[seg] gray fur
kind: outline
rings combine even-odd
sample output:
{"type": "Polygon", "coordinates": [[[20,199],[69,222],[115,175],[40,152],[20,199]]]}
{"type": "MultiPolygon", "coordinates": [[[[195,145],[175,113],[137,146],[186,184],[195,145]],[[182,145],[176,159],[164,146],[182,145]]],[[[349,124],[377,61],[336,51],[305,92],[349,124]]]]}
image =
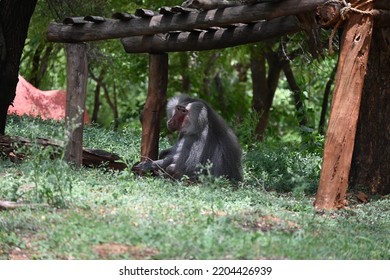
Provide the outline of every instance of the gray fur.
{"type": "Polygon", "coordinates": [[[179,131],[179,138],[176,144],[172,147],[161,152],[158,160],[153,162],[153,169],[161,168],[175,178],[179,178],[184,175],[195,178],[201,167],[211,163],[211,168],[210,173],[214,176],[224,176],[232,180],[242,180],[242,171],[241,160],[242,154],[240,145],[236,136],[226,123],[205,101],[191,98],[185,95],[180,95],[169,100],[167,107],[168,120],[173,116],[175,106],[180,104],[189,108],[189,117],[190,123],[179,131]]]}

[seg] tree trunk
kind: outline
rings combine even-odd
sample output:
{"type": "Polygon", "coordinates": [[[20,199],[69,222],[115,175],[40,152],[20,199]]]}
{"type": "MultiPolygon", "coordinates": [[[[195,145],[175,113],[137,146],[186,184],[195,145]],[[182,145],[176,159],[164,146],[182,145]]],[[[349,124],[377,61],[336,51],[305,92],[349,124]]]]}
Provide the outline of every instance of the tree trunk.
{"type": "Polygon", "coordinates": [[[39,45],[36,49],[33,55],[30,75],[28,79],[28,81],[32,84],[37,88],[39,88],[43,78],[47,70],[48,64],[48,62],[50,58],[50,56],[53,51],[53,44],[50,43],[48,44],[42,40],[39,45]]]}
{"type": "Polygon", "coordinates": [[[14,99],[17,85],[20,60],[24,45],[31,16],[36,6],[37,0],[2,0],[0,3],[0,134],[4,134],[7,116],[8,107],[11,105],[14,99]]]}
{"type": "Polygon", "coordinates": [[[296,80],[289,61],[286,61],[283,65],[283,70],[288,83],[293,94],[293,99],[295,107],[297,114],[298,121],[301,128],[307,126],[307,117],[306,110],[304,102],[302,98],[301,90],[296,80]]]}
{"type": "Polygon", "coordinates": [[[326,134],[325,133],[325,128],[326,116],[328,109],[329,98],[331,93],[331,85],[332,87],[334,81],[337,68],[337,66],[335,66],[332,71],[328,80],[325,88],[323,100],[322,105],[321,114],[319,123],[318,128],[318,132],[322,135],[326,134]]]}
{"type": "MultiPolygon", "coordinates": [[[[361,98],[372,34],[373,22],[373,17],[356,13],[352,13],[350,16],[345,28],[342,39],[342,48],[340,54],[331,111],[324,150],[324,156],[317,195],[314,205],[319,209],[343,208],[346,204],[346,195],[354,145],[361,98]]],[[[372,3],[370,1],[364,8],[368,10],[372,10],[372,3]]],[[[358,0],[351,4],[358,4],[362,1],[358,0]]]]}
{"type": "Polygon", "coordinates": [[[100,100],[100,92],[101,86],[99,82],[97,82],[94,93],[94,104],[92,116],[91,121],[91,123],[97,123],[98,119],[98,115],[101,103],[100,100]]]}
{"type": "Polygon", "coordinates": [[[373,38],[370,53],[368,64],[368,70],[365,81],[359,118],[350,178],[351,186],[356,186],[361,185],[369,189],[370,192],[385,195],[390,193],[390,107],[390,29],[376,29],[373,34],[373,38]]]}
{"type": "Polygon", "coordinates": [[[199,98],[207,100],[211,95],[210,89],[211,87],[211,81],[212,81],[211,77],[213,68],[215,65],[215,63],[221,55],[220,51],[211,54],[211,55],[206,62],[205,65],[204,69],[203,88],[202,92],[199,93],[199,98]]]}
{"type": "Polygon", "coordinates": [[[251,48],[251,57],[250,61],[251,67],[253,90],[253,94],[252,107],[258,115],[259,119],[255,129],[255,133],[257,140],[261,141],[264,140],[265,134],[269,119],[269,114],[273,101],[279,78],[282,67],[278,55],[270,50],[264,50],[264,45],[259,48],[251,48]],[[269,66],[268,75],[267,73],[266,60],[269,66]]]}
{"type": "Polygon", "coordinates": [[[181,52],[177,55],[179,55],[180,66],[182,70],[181,72],[182,80],[181,82],[182,86],[181,86],[183,94],[184,93],[189,94],[191,89],[191,82],[189,74],[190,67],[190,63],[189,54],[185,52],[181,52]]]}

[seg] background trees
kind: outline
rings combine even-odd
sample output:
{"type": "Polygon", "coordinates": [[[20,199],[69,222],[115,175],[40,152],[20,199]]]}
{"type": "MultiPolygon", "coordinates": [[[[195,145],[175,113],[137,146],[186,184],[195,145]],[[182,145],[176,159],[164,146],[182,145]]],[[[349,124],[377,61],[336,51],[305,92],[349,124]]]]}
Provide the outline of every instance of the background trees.
{"type": "MultiPolygon", "coordinates": [[[[324,131],[336,61],[336,55],[330,56],[320,50],[313,51],[307,44],[304,33],[301,33],[255,44],[220,50],[198,52],[170,53],[169,95],[184,92],[206,99],[234,126],[245,145],[252,146],[256,139],[262,141],[294,141],[306,150],[322,151],[322,135],[324,131]],[[319,57],[314,59],[312,55],[319,57]]],[[[138,54],[126,54],[119,42],[114,40],[88,44],[89,52],[89,91],[87,105],[92,121],[99,125],[116,129],[127,127],[139,128],[139,116],[147,93],[147,56],[138,54]]],[[[88,15],[99,15],[110,17],[116,11],[134,12],[136,8],[143,7],[153,9],[169,5],[178,5],[177,1],[108,1],[44,0],[38,1],[31,23],[21,62],[21,73],[34,85],[43,89],[65,88],[65,60],[63,46],[59,44],[52,44],[45,41],[45,31],[49,22],[53,20],[60,21],[67,16],[88,15]]],[[[11,33],[7,34],[7,28],[12,22],[10,6],[6,6],[7,1],[2,1],[2,30],[3,40],[10,40],[11,33]]],[[[6,105],[13,98],[13,92],[2,86],[3,119],[6,105]]],[[[34,8],[32,4],[28,7],[22,5],[23,9],[15,9],[11,13],[24,13],[26,19],[34,8]]],[[[362,160],[355,150],[355,178],[363,176],[356,164],[362,160]]],[[[15,77],[17,67],[7,67],[3,47],[2,52],[2,68],[13,69],[12,76],[15,77]]],[[[373,144],[366,141],[358,146],[361,155],[373,144]]],[[[327,31],[321,31],[323,46],[330,36],[327,31]]],[[[15,85],[15,79],[2,79],[11,85],[15,85]]],[[[361,127],[360,135],[368,135],[361,127]]],[[[385,57],[385,53],[380,49],[380,56],[385,57]]],[[[369,111],[384,114],[375,109],[369,111]]],[[[375,119],[370,115],[373,119],[364,123],[369,124],[375,119]]],[[[2,72],[3,76],[8,75],[6,70],[2,72]]],[[[17,48],[9,51],[17,53],[17,48]]],[[[15,33],[22,35],[22,30],[15,33]]],[[[362,183],[360,178],[357,183],[362,183]]]]}
{"type": "MultiPolygon", "coordinates": [[[[169,92],[170,96],[180,91],[194,94],[209,101],[231,123],[252,122],[253,128],[252,135],[263,141],[266,134],[280,138],[298,139],[303,135],[307,141],[317,129],[320,118],[322,98],[325,84],[331,72],[334,62],[333,58],[322,58],[313,64],[307,65],[312,59],[306,48],[303,33],[278,40],[258,44],[227,49],[192,53],[170,53],[169,92]]],[[[126,54],[118,41],[108,41],[89,44],[89,70],[90,74],[87,107],[93,122],[108,127],[138,126],[139,114],[146,96],[147,78],[147,55],[126,54]]],[[[178,5],[177,1],[105,1],[46,0],[39,1],[30,27],[29,36],[23,57],[21,74],[36,86],[44,89],[65,88],[65,61],[63,47],[58,44],[47,43],[43,35],[49,21],[55,20],[60,21],[67,16],[86,15],[91,14],[111,17],[112,13],[118,11],[134,12],[136,8],[143,7],[152,9],[170,5],[178,5]]]]}

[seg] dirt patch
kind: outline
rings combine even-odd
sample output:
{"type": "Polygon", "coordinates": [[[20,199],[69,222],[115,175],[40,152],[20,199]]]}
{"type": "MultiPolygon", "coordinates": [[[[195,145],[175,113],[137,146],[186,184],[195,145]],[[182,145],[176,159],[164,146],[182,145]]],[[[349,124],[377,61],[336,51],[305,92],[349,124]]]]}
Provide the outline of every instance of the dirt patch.
{"type": "Polygon", "coordinates": [[[274,230],[282,231],[288,233],[292,233],[300,229],[300,227],[295,223],[291,221],[284,220],[281,218],[273,216],[261,216],[256,219],[252,221],[248,221],[241,225],[245,230],[258,231],[266,232],[274,230]]]}
{"type": "Polygon", "coordinates": [[[146,248],[138,246],[127,245],[115,243],[106,243],[104,244],[94,245],[93,250],[98,254],[101,259],[108,259],[123,255],[128,255],[135,259],[148,259],[158,254],[158,250],[151,248],[146,248]]]}
{"type": "Polygon", "coordinates": [[[22,243],[24,244],[23,248],[17,247],[12,248],[9,253],[8,258],[8,259],[13,260],[28,260],[32,259],[36,252],[35,251],[32,244],[38,238],[33,234],[29,234],[21,238],[22,243]]]}
{"type": "Polygon", "coordinates": [[[14,248],[9,255],[9,259],[12,260],[28,260],[30,259],[29,255],[29,251],[27,250],[23,250],[17,247],[18,248],[14,248]]]}

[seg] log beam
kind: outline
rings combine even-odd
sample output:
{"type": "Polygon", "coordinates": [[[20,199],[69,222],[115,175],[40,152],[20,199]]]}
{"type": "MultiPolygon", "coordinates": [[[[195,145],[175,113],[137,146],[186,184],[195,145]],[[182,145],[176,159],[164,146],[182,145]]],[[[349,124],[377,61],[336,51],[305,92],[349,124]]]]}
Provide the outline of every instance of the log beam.
{"type": "Polygon", "coordinates": [[[269,21],[259,22],[255,24],[247,24],[240,26],[225,29],[225,28],[214,30],[206,30],[199,32],[194,31],[190,32],[181,32],[153,35],[127,37],[121,40],[126,52],[131,53],[158,53],[167,52],[190,51],[197,51],[224,48],[250,43],[254,43],[263,40],[298,32],[302,29],[295,16],[289,16],[276,19],[269,21]]]}
{"type": "MultiPolygon", "coordinates": [[[[317,209],[325,209],[340,208],[346,206],[346,195],[354,145],[356,130],[365,75],[366,73],[368,56],[371,42],[373,23],[373,16],[363,15],[356,13],[351,13],[342,37],[342,45],[340,54],[332,103],[332,106],[326,138],[323,162],[318,190],[314,204],[317,209]]],[[[359,9],[371,10],[373,6],[371,2],[359,9]]],[[[359,4],[366,0],[354,0],[351,4],[359,4]]]]}
{"type": "Polygon", "coordinates": [[[69,138],[66,146],[64,159],[68,162],[73,163],[77,168],[81,166],[82,162],[82,154],[83,148],[82,144],[83,138],[84,115],[86,99],[87,83],[88,74],[87,55],[87,48],[86,44],[66,44],[67,74],[67,91],[66,100],[65,123],[67,135],[69,138]]]}
{"type": "Polygon", "coordinates": [[[166,97],[168,81],[168,54],[149,54],[149,71],[148,94],[146,102],[141,116],[142,128],[141,159],[141,161],[148,159],[156,160],[158,158],[159,140],[161,122],[166,102],[166,97]]]}
{"type": "Polygon", "coordinates": [[[326,2],[328,0],[287,0],[276,3],[262,3],[254,5],[245,5],[220,9],[215,9],[206,11],[175,14],[171,15],[164,15],[160,14],[149,18],[136,18],[129,21],[109,20],[99,23],[87,23],[81,26],[66,25],[59,23],[51,23],[48,28],[47,35],[48,41],[55,42],[81,42],[130,37],[130,36],[149,35],[160,33],[166,33],[172,31],[189,31],[195,29],[206,29],[210,27],[221,26],[237,23],[245,23],[262,20],[268,20],[285,16],[314,11],[318,5],[326,2]]]}

